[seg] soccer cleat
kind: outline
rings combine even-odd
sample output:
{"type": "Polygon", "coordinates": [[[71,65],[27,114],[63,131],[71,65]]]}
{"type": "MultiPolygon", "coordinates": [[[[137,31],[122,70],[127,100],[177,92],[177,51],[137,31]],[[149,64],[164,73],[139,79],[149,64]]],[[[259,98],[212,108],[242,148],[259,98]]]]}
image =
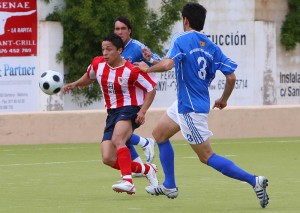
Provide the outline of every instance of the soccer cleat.
{"type": "Polygon", "coordinates": [[[150,166],[150,168],[147,174],[146,173],[146,178],[147,178],[151,186],[158,186],[158,180],[156,175],[157,169],[156,165],[154,164],[146,164],[150,166]]]}
{"type": "Polygon", "coordinates": [[[112,189],[117,192],[120,193],[125,192],[130,195],[135,194],[135,188],[134,184],[131,183],[127,181],[123,180],[122,180],[117,184],[112,185],[112,189]]]}
{"type": "Polygon", "coordinates": [[[149,142],[147,146],[142,148],[145,156],[146,158],[146,163],[151,163],[153,160],[155,153],[154,149],[155,145],[156,144],[154,140],[150,138],[146,138],[147,141],[149,142]]]}
{"type": "Polygon", "coordinates": [[[132,173],[132,178],[145,177],[146,175],[142,173],[132,173]]]}
{"type": "Polygon", "coordinates": [[[164,186],[162,183],[161,185],[154,187],[156,186],[147,186],[145,189],[149,194],[158,196],[159,195],[165,195],[169,198],[173,199],[177,197],[179,193],[177,188],[178,187],[169,189],[165,187],[164,186]]]}
{"type": "Polygon", "coordinates": [[[269,198],[267,193],[266,188],[268,185],[268,180],[263,176],[257,176],[256,179],[256,184],[254,188],[255,194],[256,192],[257,197],[259,200],[261,207],[264,208],[268,205],[269,201],[269,198]]]}

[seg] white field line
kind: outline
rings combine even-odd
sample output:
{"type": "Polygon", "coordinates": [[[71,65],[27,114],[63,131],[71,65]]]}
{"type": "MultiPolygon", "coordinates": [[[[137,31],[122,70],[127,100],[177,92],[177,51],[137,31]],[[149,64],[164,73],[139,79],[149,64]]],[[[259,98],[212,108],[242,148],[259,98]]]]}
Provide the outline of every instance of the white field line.
{"type": "MultiPolygon", "coordinates": [[[[56,147],[54,148],[32,148],[16,149],[5,149],[5,148],[2,150],[0,148],[0,151],[6,151],[6,152],[13,151],[17,151],[15,150],[22,151],[30,151],[34,150],[36,151],[51,150],[68,150],[83,149],[88,147],[62,147],[58,148],[60,147],[56,147]]],[[[19,145],[15,145],[16,147],[19,145]]]]}
{"type": "MultiPolygon", "coordinates": [[[[272,143],[299,143],[300,141],[300,140],[286,140],[270,141],[265,141],[263,140],[255,142],[251,141],[247,142],[241,142],[235,141],[229,142],[231,141],[225,142],[214,142],[214,140],[211,140],[211,144],[222,145],[240,144],[255,144],[272,143]]],[[[182,146],[189,145],[187,141],[185,144],[178,144],[175,142],[173,142],[172,145],[175,146],[182,146]]]]}
{"type": "MultiPolygon", "coordinates": [[[[101,162],[101,160],[88,160],[86,161],[73,161],[53,162],[45,162],[26,164],[0,164],[0,167],[23,166],[46,165],[62,164],[79,163],[86,163],[97,162],[101,162]]],[[[284,140],[272,141],[268,141],[260,140],[262,141],[254,142],[250,142],[252,141],[246,142],[240,142],[236,141],[230,142],[213,142],[213,144],[219,144],[223,145],[234,144],[251,144],[272,143],[296,143],[300,142],[300,140],[284,140]]],[[[38,150],[61,149],[59,150],[77,149],[81,149],[84,147],[71,147],[69,148],[49,148],[29,149],[18,149],[18,151],[21,150],[25,151],[38,150]]],[[[175,146],[184,146],[189,145],[188,143],[184,144],[178,144],[175,142],[173,143],[171,143],[175,146]]],[[[1,151],[17,151],[13,149],[12,150],[8,149],[7,149],[2,149],[4,150],[0,150],[1,151]]],[[[183,157],[186,158],[198,158],[196,157],[183,157]]],[[[234,155],[228,155],[227,157],[232,156],[230,157],[234,157],[234,155]]]]}
{"type": "Polygon", "coordinates": [[[48,162],[38,163],[18,164],[0,164],[0,167],[4,167],[19,166],[29,166],[42,165],[46,165],[63,164],[80,163],[88,163],[95,162],[99,162],[102,160],[87,160],[85,161],[70,161],[54,162],[48,162]]]}
{"type": "MultiPolygon", "coordinates": [[[[265,141],[263,140],[255,142],[250,142],[252,141],[246,142],[241,142],[235,141],[229,142],[231,141],[225,142],[214,142],[214,140],[211,140],[211,143],[214,144],[228,145],[229,144],[253,144],[272,143],[299,143],[300,141],[300,140],[287,140],[269,141],[265,141]]],[[[30,151],[35,150],[39,151],[48,150],[67,150],[80,149],[84,149],[89,147],[75,147],[51,148],[35,148],[29,149],[31,148],[17,149],[1,149],[1,145],[0,147],[0,153],[1,151],[5,152],[16,151],[16,150],[21,151],[30,151]]],[[[173,146],[182,146],[189,145],[188,142],[187,142],[183,144],[179,144],[174,141],[171,140],[173,146]]],[[[253,139],[256,140],[258,139],[253,139]]]]}
{"type": "MultiPolygon", "coordinates": [[[[198,159],[198,157],[196,156],[186,156],[188,157],[183,157],[181,158],[188,159],[198,159]]],[[[223,157],[228,157],[228,158],[232,157],[236,157],[238,155],[233,155],[229,154],[227,155],[223,155],[223,157]]]]}
{"type": "MultiPolygon", "coordinates": [[[[256,144],[271,143],[299,143],[300,141],[300,140],[284,140],[272,141],[268,141],[260,140],[262,141],[250,142],[252,141],[246,142],[240,142],[236,141],[232,142],[212,142],[212,144],[216,144],[220,145],[219,144],[223,145],[224,143],[224,145],[231,144],[256,144]]],[[[256,138],[255,140],[257,140],[256,138]]]]}

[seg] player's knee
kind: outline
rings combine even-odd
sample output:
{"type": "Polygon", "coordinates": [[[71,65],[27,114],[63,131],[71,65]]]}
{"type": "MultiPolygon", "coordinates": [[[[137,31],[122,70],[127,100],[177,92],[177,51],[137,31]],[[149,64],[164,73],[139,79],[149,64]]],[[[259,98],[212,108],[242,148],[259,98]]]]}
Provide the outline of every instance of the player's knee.
{"type": "Polygon", "coordinates": [[[168,137],[167,139],[163,131],[160,131],[162,130],[158,128],[154,128],[152,132],[153,138],[154,136],[155,141],[159,142],[163,142],[167,140],[168,140],[168,137]]]}
{"type": "Polygon", "coordinates": [[[113,138],[111,141],[114,146],[115,146],[117,150],[125,146],[126,142],[127,141],[124,141],[118,138],[113,138]]]}
{"type": "Polygon", "coordinates": [[[103,155],[102,160],[103,164],[107,165],[111,167],[113,167],[115,164],[115,159],[111,159],[113,158],[106,156],[108,157],[104,156],[103,155]]]}
{"type": "Polygon", "coordinates": [[[207,164],[208,161],[211,156],[212,156],[213,152],[208,152],[206,153],[201,154],[203,155],[198,155],[199,159],[203,164],[207,164]]]}
{"type": "Polygon", "coordinates": [[[206,158],[199,158],[200,162],[204,164],[207,164],[208,159],[206,158]]]}

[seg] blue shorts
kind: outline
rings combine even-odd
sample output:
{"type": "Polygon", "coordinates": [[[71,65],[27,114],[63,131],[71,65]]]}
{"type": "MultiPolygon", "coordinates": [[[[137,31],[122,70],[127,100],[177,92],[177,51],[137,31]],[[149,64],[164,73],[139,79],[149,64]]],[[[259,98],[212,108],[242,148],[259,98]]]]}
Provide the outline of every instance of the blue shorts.
{"type": "Polygon", "coordinates": [[[118,121],[125,120],[131,120],[132,122],[132,127],[133,131],[141,125],[135,123],[135,120],[140,109],[140,107],[138,106],[124,106],[124,107],[113,109],[111,109],[107,110],[108,115],[106,119],[106,125],[105,127],[103,136],[102,141],[109,140],[111,140],[115,126],[118,121]]]}

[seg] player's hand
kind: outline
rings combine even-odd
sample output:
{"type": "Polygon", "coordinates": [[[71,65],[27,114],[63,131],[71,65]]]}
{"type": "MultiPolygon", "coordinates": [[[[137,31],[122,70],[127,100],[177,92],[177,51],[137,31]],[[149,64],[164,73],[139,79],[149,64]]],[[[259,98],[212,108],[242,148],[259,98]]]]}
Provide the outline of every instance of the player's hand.
{"type": "Polygon", "coordinates": [[[135,120],[136,123],[140,125],[143,125],[145,122],[145,114],[139,111],[137,114],[137,116],[135,120]]]}
{"type": "Polygon", "coordinates": [[[142,48],[143,57],[148,61],[152,60],[151,59],[151,56],[152,52],[148,49],[146,48],[142,48]]]}
{"type": "Polygon", "coordinates": [[[222,101],[222,99],[217,99],[214,104],[212,108],[212,109],[217,108],[221,110],[227,106],[227,102],[222,101]]]}
{"type": "Polygon", "coordinates": [[[134,63],[135,67],[137,67],[142,71],[147,73],[147,70],[149,67],[146,63],[142,61],[143,62],[136,62],[134,63]]]}
{"type": "Polygon", "coordinates": [[[62,93],[65,94],[70,90],[74,89],[76,86],[74,83],[69,83],[71,84],[66,84],[62,89],[62,93]]]}

